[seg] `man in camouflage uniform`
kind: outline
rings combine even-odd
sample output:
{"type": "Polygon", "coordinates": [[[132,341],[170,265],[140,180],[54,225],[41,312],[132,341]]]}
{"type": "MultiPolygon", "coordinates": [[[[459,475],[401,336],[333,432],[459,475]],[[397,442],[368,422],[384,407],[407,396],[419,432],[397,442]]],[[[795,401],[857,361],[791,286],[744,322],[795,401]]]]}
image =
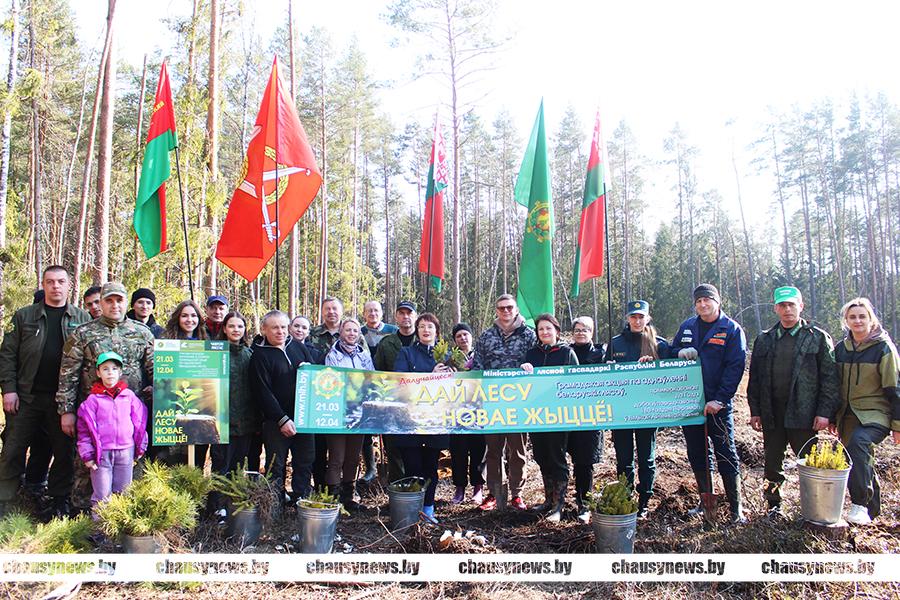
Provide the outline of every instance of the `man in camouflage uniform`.
{"type": "Polygon", "coordinates": [[[51,447],[54,458],[49,474],[47,491],[53,500],[52,512],[63,515],[68,513],[68,498],[72,484],[73,440],[61,431],[54,400],[57,390],[57,378],[65,340],[80,324],[90,320],[88,313],[67,302],[70,289],[68,272],[62,266],[54,265],[46,268],[42,276],[43,300],[18,310],[12,318],[11,329],[5,334],[0,351],[0,384],[3,394],[3,407],[6,414],[6,426],[3,433],[3,447],[0,453],[0,513],[5,512],[6,506],[14,497],[26,465],[26,450],[35,444],[35,438],[42,430],[47,431],[43,442],[51,447]]]}
{"type": "MultiPolygon", "coordinates": [[[[76,436],[76,414],[77,404],[90,393],[90,389],[98,379],[96,372],[96,362],[101,353],[113,351],[123,357],[123,376],[129,387],[150,406],[152,388],[148,387],[152,380],[153,366],[153,335],[146,327],[125,317],[127,308],[125,287],[121,283],[111,282],[103,285],[101,289],[101,317],[77,327],[64,345],[56,400],[62,431],[72,437],[76,436]]],[[[85,510],[90,508],[91,487],[89,473],[80,462],[76,460],[75,479],[72,491],[72,507],[85,510]]]]}
{"type": "MultiPolygon", "coordinates": [[[[472,370],[518,368],[524,363],[527,351],[535,345],[537,339],[534,330],[527,326],[517,307],[516,300],[509,294],[500,295],[495,304],[497,318],[492,326],[483,332],[476,343],[472,363],[472,370]]],[[[484,510],[504,509],[507,496],[507,484],[504,466],[504,454],[508,455],[508,470],[509,506],[517,510],[525,510],[526,506],[521,496],[525,477],[526,449],[527,433],[513,433],[485,434],[486,443],[487,483],[491,494],[484,498],[480,508],[484,510]]]]}

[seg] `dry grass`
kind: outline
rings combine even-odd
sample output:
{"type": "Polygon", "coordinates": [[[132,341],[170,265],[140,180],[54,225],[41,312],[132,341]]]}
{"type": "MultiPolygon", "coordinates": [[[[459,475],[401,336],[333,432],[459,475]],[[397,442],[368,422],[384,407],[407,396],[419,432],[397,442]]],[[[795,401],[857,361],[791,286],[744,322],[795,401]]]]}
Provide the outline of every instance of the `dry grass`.
{"type": "MultiPolygon", "coordinates": [[[[900,449],[887,441],[877,448],[877,470],[881,478],[883,513],[872,527],[852,528],[845,540],[832,540],[814,535],[800,525],[796,466],[788,459],[784,506],[790,520],[773,523],[764,516],[762,438],[749,428],[746,402],[739,398],[736,419],[736,439],[742,463],[744,497],[750,523],[744,526],[729,526],[724,506],[717,526],[707,526],[699,519],[686,519],[685,513],[697,500],[680,430],[662,430],[658,437],[656,497],[651,502],[651,517],[639,523],[634,552],[638,553],[900,553],[900,449]]],[[[455,598],[503,600],[610,598],[614,599],[671,598],[763,598],[775,600],[799,598],[844,598],[857,597],[900,600],[900,584],[823,583],[819,584],[707,583],[688,584],[642,583],[565,583],[527,584],[508,582],[504,583],[356,584],[341,585],[208,583],[185,586],[135,584],[112,586],[84,584],[77,598],[192,598],[323,598],[397,600],[428,598],[455,598]]],[[[594,550],[592,529],[576,521],[572,498],[562,524],[550,524],[529,513],[505,512],[484,513],[469,502],[457,506],[448,503],[453,491],[447,472],[442,470],[436,510],[440,526],[419,524],[400,532],[389,533],[387,495],[378,485],[363,501],[371,508],[365,513],[339,519],[337,553],[589,553],[594,550]],[[442,552],[437,542],[444,531],[474,531],[488,540],[484,547],[459,539],[442,552]]],[[[298,529],[295,512],[289,508],[266,530],[256,546],[242,551],[265,553],[296,553],[298,529]]],[[[221,529],[207,522],[188,538],[176,540],[176,552],[242,552],[224,537],[221,529]]],[[[55,586],[0,584],[0,597],[19,598],[40,597],[55,586]]],[[[598,481],[615,478],[614,452],[607,434],[603,459],[596,470],[598,481]]],[[[539,473],[532,462],[524,494],[529,505],[542,501],[539,473]]]]}

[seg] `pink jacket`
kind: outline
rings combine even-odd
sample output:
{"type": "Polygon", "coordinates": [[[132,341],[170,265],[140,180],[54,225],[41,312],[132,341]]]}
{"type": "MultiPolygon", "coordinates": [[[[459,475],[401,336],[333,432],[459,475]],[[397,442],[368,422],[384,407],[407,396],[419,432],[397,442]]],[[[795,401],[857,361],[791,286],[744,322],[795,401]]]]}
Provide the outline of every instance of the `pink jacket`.
{"type": "Polygon", "coordinates": [[[77,449],[82,461],[93,460],[99,464],[103,451],[135,447],[135,458],[142,456],[146,450],[148,443],[146,428],[148,415],[147,407],[130,389],[124,388],[114,398],[105,392],[98,394],[96,386],[93,391],[80,405],[77,412],[77,449]]]}

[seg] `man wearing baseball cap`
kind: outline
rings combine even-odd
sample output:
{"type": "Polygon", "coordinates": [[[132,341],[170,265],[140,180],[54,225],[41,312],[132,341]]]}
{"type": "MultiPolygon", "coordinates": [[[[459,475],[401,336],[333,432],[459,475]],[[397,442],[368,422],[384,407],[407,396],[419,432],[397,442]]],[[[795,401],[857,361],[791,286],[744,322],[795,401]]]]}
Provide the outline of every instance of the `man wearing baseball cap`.
{"type": "Polygon", "coordinates": [[[840,405],[838,374],[835,364],[833,341],[826,332],[801,318],[803,307],[802,295],[796,287],[784,286],[776,289],[773,294],[774,310],[779,319],[778,323],[758,335],[753,345],[747,394],[751,416],[750,425],[756,431],[762,431],[765,455],[764,472],[767,483],[764,494],[771,517],[783,517],[780,489],[784,481],[783,464],[786,448],[789,444],[797,458],[803,458],[809,449],[806,443],[832,422],[840,405]]]}
{"type": "MultiPolygon", "coordinates": [[[[402,347],[411,345],[415,337],[415,322],[417,318],[416,305],[410,300],[401,300],[397,305],[394,315],[398,331],[384,337],[378,344],[373,361],[376,370],[387,371],[394,371],[396,359],[402,347]]],[[[388,460],[388,482],[396,481],[404,476],[404,466],[399,451],[395,448],[392,436],[386,435],[381,437],[385,445],[384,449],[388,460]]]]}
{"type": "MultiPolygon", "coordinates": [[[[74,438],[76,434],[76,410],[79,401],[89,395],[93,386],[98,380],[96,365],[100,355],[106,352],[114,352],[123,358],[122,378],[149,407],[151,402],[153,366],[153,335],[147,327],[126,317],[127,292],[123,284],[116,282],[107,282],[101,288],[101,316],[76,328],[68,338],[63,348],[56,402],[63,432],[74,438]]],[[[89,473],[82,467],[76,465],[75,480],[72,490],[72,504],[76,509],[90,509],[91,488],[89,473]]]]}
{"type": "Polygon", "coordinates": [[[208,339],[218,339],[226,315],[228,311],[228,302],[224,295],[211,295],[206,302],[206,312],[205,325],[208,339]]]}
{"type": "MultiPolygon", "coordinates": [[[[746,358],[746,340],[742,327],[721,310],[719,293],[715,286],[704,282],[693,291],[695,315],[680,325],[671,346],[673,355],[689,360],[700,358],[705,403],[706,429],[702,424],[683,427],[689,459],[700,494],[712,492],[712,458],[707,451],[706,437],[708,433],[731,511],[733,523],[745,523],[741,496],[739,463],[734,440],[733,399],[743,375],[746,358]]],[[[690,514],[701,514],[701,505],[690,514]]]]}

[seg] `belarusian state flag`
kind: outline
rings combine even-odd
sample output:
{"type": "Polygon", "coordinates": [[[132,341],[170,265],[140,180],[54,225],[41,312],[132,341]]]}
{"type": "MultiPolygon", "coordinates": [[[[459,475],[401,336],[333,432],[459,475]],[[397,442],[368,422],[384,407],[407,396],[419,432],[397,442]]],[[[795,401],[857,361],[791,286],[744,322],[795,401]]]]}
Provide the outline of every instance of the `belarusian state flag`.
{"type": "Polygon", "coordinates": [[[582,210],[575,257],[571,294],[573,298],[578,297],[580,290],[580,284],[592,278],[602,276],[604,272],[604,257],[606,197],[606,168],[602,159],[604,155],[601,151],[602,145],[599,111],[598,112],[594,128],[583,196],[582,210]]]}
{"type": "Polygon", "coordinates": [[[429,275],[431,284],[437,292],[440,292],[444,275],[444,237],[443,214],[443,191],[448,185],[448,173],[446,162],[445,146],[439,123],[436,116],[427,186],[425,212],[418,270],[429,275]]]}
{"type": "Polygon", "coordinates": [[[276,57],[248,146],[240,180],[231,200],[216,251],[216,258],[249,281],[253,281],[274,254],[277,248],[309,206],[320,188],[322,181],[313,153],[291,97],[286,91],[278,75],[278,63],[276,57]]]}
{"type": "Polygon", "coordinates": [[[522,250],[517,293],[517,301],[520,312],[527,322],[533,325],[534,318],[543,313],[554,313],[554,293],[551,246],[554,226],[553,219],[550,173],[547,154],[542,101],[516,182],[514,194],[516,202],[528,208],[522,250]]]}
{"type": "Polygon", "coordinates": [[[145,254],[148,259],[166,250],[167,246],[166,211],[166,182],[170,176],[169,152],[178,146],[175,119],[166,65],[163,61],[158,82],[142,165],[139,185],[134,214],[134,228],[145,254]]]}

